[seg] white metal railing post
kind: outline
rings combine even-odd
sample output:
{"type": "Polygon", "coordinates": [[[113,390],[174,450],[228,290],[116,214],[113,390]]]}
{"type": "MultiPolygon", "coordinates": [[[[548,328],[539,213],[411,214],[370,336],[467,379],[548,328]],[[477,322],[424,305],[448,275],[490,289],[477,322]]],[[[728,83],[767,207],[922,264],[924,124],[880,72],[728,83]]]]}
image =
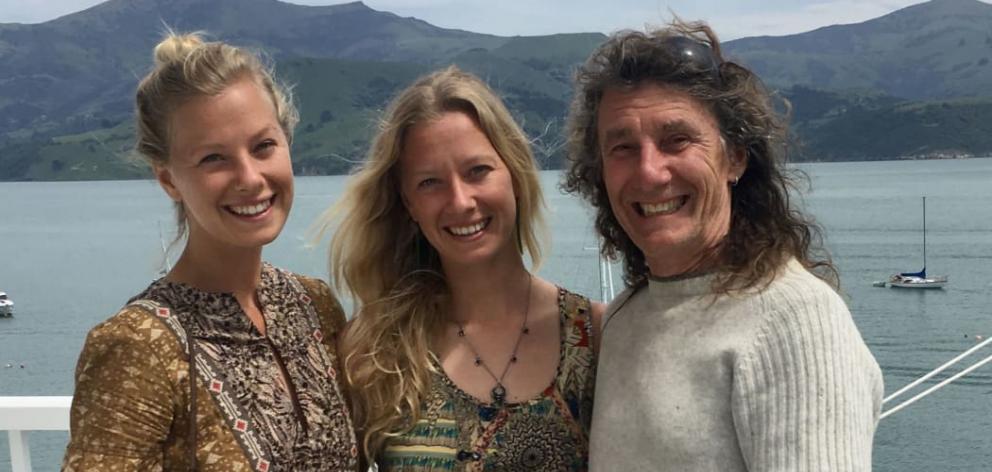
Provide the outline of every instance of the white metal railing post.
{"type": "Polygon", "coordinates": [[[615,296],[613,281],[613,274],[611,261],[602,254],[602,240],[600,240],[599,247],[587,247],[586,250],[597,250],[598,252],[600,286],[601,296],[601,301],[608,304],[615,296]]]}
{"type": "Polygon", "coordinates": [[[10,456],[12,468],[12,472],[31,472],[32,469],[29,444],[26,431],[14,430],[7,430],[10,450],[10,456]]]}
{"type": "Polygon", "coordinates": [[[609,284],[607,272],[608,263],[604,257],[600,256],[599,259],[599,270],[600,284],[601,300],[606,304],[609,300],[609,291],[608,284],[609,284]]]}
{"type": "Polygon", "coordinates": [[[613,281],[613,276],[612,265],[609,260],[606,260],[606,268],[608,284],[608,299],[603,299],[604,303],[608,303],[614,299],[615,295],[613,281]]]}
{"type": "Polygon", "coordinates": [[[32,468],[28,435],[30,431],[68,431],[70,424],[70,409],[72,397],[68,396],[0,396],[0,430],[8,433],[12,472],[30,472],[32,468]]]}

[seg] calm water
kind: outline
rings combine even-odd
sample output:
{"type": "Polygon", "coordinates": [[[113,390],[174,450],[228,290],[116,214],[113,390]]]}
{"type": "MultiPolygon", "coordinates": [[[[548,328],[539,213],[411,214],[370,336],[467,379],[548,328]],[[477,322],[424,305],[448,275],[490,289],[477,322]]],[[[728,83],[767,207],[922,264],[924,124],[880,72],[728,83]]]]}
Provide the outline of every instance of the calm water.
{"type": "MultiPolygon", "coordinates": [[[[973,160],[816,164],[803,167],[812,177],[813,190],[802,203],[826,229],[827,244],[840,270],[843,288],[859,328],[883,369],[887,391],[893,391],[974,344],[976,337],[992,334],[992,159],[973,160]],[[871,287],[871,282],[896,271],[918,270],[922,259],[920,195],[927,195],[928,264],[931,274],[949,274],[952,283],[943,291],[908,292],[871,287]]],[[[3,222],[0,226],[0,290],[8,292],[17,304],[17,318],[0,320],[0,395],[71,395],[73,366],[88,328],[115,312],[128,297],[142,289],[158,273],[161,256],[158,228],[171,229],[171,207],[153,181],[62,183],[0,183],[3,222]]],[[[992,369],[992,364],[882,422],[876,436],[875,471],[987,471],[992,457],[992,369]]],[[[555,172],[543,174],[550,212],[548,220],[554,244],[540,274],[575,290],[598,298],[598,272],[589,212],[576,199],[557,193],[555,172]]],[[[299,178],[294,212],[281,238],[265,251],[267,260],[300,273],[326,276],[324,244],[308,250],[305,236],[309,225],[342,190],[343,177],[299,178]]],[[[30,433],[35,471],[57,470],[67,433],[30,433]]],[[[6,433],[0,433],[0,471],[10,470],[6,433]]]]}

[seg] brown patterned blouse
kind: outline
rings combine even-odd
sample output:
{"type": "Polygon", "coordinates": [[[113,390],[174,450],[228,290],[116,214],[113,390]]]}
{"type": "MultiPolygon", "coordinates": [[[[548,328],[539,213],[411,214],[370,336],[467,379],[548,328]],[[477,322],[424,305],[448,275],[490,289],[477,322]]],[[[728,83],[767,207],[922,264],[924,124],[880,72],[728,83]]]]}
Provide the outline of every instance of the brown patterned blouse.
{"type": "Polygon", "coordinates": [[[187,339],[193,340],[196,363],[195,419],[196,471],[352,471],[358,469],[355,436],[337,380],[335,340],[345,316],[326,283],[303,277],[264,264],[257,294],[266,324],[266,337],[257,331],[232,295],[205,292],[163,279],[157,280],[116,315],[93,329],[87,338],[76,369],[76,388],[71,410],[71,436],[62,467],[67,471],[190,471],[190,368],[187,339]],[[289,385],[280,373],[283,365],[289,385]]]}

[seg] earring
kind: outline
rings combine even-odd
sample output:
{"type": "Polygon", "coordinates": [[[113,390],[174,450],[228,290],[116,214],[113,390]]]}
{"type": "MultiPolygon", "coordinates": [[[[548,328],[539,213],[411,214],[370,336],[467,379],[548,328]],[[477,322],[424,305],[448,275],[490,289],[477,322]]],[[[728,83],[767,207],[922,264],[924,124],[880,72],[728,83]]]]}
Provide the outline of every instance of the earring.
{"type": "Polygon", "coordinates": [[[730,183],[731,187],[736,187],[739,181],[740,177],[741,176],[735,176],[732,182],[730,183]]]}

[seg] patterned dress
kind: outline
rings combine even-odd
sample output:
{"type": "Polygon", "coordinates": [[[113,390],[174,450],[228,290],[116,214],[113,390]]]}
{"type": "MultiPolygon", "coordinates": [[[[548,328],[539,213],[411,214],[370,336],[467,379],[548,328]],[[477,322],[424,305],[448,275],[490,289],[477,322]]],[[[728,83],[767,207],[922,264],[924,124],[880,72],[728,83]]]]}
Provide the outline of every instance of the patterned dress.
{"type": "Polygon", "coordinates": [[[71,412],[71,436],[62,469],[70,471],[189,471],[190,441],[195,441],[197,471],[338,471],[358,469],[356,439],[338,382],[335,339],[344,321],[343,311],[324,282],[300,277],[264,264],[257,296],[266,324],[266,336],[255,329],[233,295],[206,292],[162,279],[154,282],[115,316],[91,330],[76,368],[76,389],[71,412]],[[197,390],[191,391],[189,380],[189,342],[193,342],[197,390]],[[195,422],[190,422],[191,393],[195,394],[195,422]]]}
{"type": "Polygon", "coordinates": [[[410,431],[388,440],[377,460],[381,471],[585,471],[588,466],[588,439],[594,390],[596,358],[592,346],[590,303],[587,299],[559,288],[558,300],[560,317],[561,346],[558,370],[553,383],[536,398],[525,402],[513,403],[501,408],[482,403],[457,387],[443,372],[437,360],[433,360],[436,370],[430,395],[422,405],[420,419],[410,431]]]}

